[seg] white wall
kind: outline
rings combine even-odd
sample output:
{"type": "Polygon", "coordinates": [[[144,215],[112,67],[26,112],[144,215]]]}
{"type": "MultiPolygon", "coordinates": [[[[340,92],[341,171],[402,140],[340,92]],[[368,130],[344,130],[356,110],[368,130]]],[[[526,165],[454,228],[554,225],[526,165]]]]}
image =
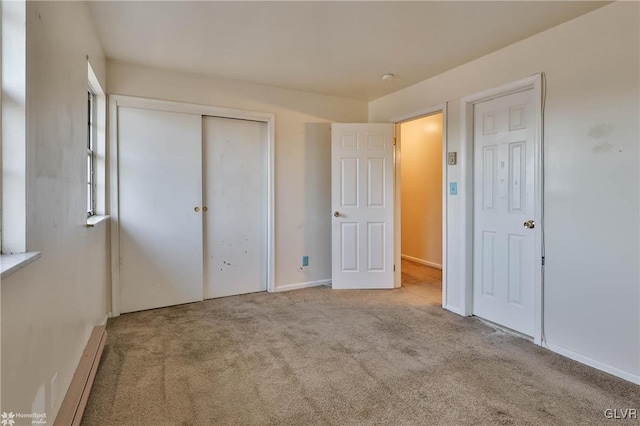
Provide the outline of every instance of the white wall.
{"type": "Polygon", "coordinates": [[[103,322],[107,310],[108,278],[108,227],[104,223],[94,228],[86,228],[86,180],[87,54],[103,87],[105,83],[105,62],[86,4],[79,2],[27,2],[27,250],[43,252],[40,259],[2,280],[2,336],[2,411],[47,413],[47,423],[52,425],[93,327],[103,322]],[[52,390],[51,380],[57,374],[57,388],[52,390]]]}
{"type": "MultiPolygon", "coordinates": [[[[639,5],[635,2],[616,2],[581,17],[398,92],[370,103],[369,118],[373,122],[385,121],[430,106],[448,102],[448,151],[460,151],[460,97],[542,72],[546,74],[548,85],[545,122],[544,180],[546,253],[544,313],[546,341],[555,350],[628,379],[640,382],[639,187],[639,5]]],[[[459,227],[462,222],[459,197],[448,195],[448,271],[447,304],[454,308],[461,308],[460,289],[462,285],[457,255],[462,249],[459,227]]],[[[460,171],[466,165],[448,166],[448,181],[460,181],[460,171]]]]}
{"type": "Polygon", "coordinates": [[[330,185],[330,122],[367,122],[367,102],[352,100],[238,82],[191,74],[174,72],[125,63],[109,61],[108,66],[109,93],[248,110],[275,114],[275,288],[331,278],[330,239],[331,234],[330,185]],[[309,266],[301,269],[303,255],[309,255],[309,266]]]}
{"type": "Polygon", "coordinates": [[[418,260],[431,266],[442,266],[442,136],[443,114],[439,113],[400,124],[401,168],[401,225],[402,231],[401,254],[413,260],[418,260]]]}

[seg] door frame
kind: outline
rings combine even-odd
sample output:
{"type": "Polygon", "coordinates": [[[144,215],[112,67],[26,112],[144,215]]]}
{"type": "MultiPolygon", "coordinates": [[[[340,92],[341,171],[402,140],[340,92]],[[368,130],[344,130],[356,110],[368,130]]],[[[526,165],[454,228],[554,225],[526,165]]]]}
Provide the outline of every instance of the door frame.
{"type": "Polygon", "coordinates": [[[535,97],[534,102],[535,115],[534,132],[534,172],[535,202],[534,221],[539,225],[535,227],[535,253],[540,256],[540,261],[535,264],[534,290],[535,294],[534,307],[534,344],[542,345],[543,327],[543,261],[544,257],[543,228],[543,108],[542,74],[536,74],[517,81],[486,90],[464,97],[460,101],[461,122],[460,131],[460,141],[461,185],[458,189],[458,193],[462,200],[462,208],[461,217],[465,219],[461,224],[462,229],[460,245],[463,249],[461,252],[462,278],[460,287],[462,304],[462,315],[467,316],[473,315],[473,257],[474,249],[473,245],[474,193],[474,161],[473,157],[474,141],[474,104],[523,91],[533,89],[535,97]]]}
{"type": "Polygon", "coordinates": [[[120,316],[120,269],[119,222],[119,203],[118,128],[118,107],[139,108],[164,111],[234,119],[241,119],[262,122],[267,124],[267,171],[268,177],[267,212],[267,292],[274,292],[275,254],[274,238],[275,222],[274,206],[275,136],[275,114],[220,107],[120,95],[109,95],[109,150],[108,154],[109,164],[109,209],[111,220],[111,306],[110,317],[120,316]]]}
{"type": "Polygon", "coordinates": [[[447,179],[447,149],[448,145],[447,130],[447,115],[448,103],[445,103],[421,109],[405,115],[394,117],[389,121],[395,125],[397,140],[394,149],[394,183],[395,187],[394,206],[394,264],[396,265],[394,277],[394,288],[401,288],[401,189],[401,140],[402,136],[399,129],[401,124],[410,121],[439,113],[443,114],[442,123],[442,217],[442,235],[441,239],[442,261],[442,306],[448,309],[447,296],[447,229],[448,206],[447,179]]]}

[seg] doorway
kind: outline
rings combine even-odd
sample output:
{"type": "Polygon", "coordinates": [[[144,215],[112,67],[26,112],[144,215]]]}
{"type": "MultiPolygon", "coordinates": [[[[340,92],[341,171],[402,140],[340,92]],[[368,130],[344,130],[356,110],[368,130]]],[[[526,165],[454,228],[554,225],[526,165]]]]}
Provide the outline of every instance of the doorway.
{"type": "Polygon", "coordinates": [[[536,253],[536,198],[534,177],[537,173],[535,161],[536,142],[535,131],[535,92],[533,88],[475,103],[474,108],[474,129],[473,138],[474,160],[474,201],[473,314],[531,337],[535,335],[535,301],[536,295],[535,272],[540,259],[536,253]]]}
{"type": "Polygon", "coordinates": [[[435,305],[442,305],[443,221],[443,163],[442,159],[443,145],[443,112],[439,111],[432,114],[408,120],[398,124],[400,169],[399,173],[400,189],[399,193],[400,215],[400,253],[401,287],[426,299],[427,303],[435,305]]]}
{"type": "Polygon", "coordinates": [[[461,272],[460,299],[464,302],[460,314],[467,316],[475,315],[533,338],[534,343],[541,344],[543,333],[543,268],[544,260],[542,195],[543,191],[543,83],[542,74],[537,74],[518,81],[461,98],[461,182],[471,190],[461,192],[463,222],[461,231],[465,237],[465,248],[458,254],[463,267],[461,272]]]}

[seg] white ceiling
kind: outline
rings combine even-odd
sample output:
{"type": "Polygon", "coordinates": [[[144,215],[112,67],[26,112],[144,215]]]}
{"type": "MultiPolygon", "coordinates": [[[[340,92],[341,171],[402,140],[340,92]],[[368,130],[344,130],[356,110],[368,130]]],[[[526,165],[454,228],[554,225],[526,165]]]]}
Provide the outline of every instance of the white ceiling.
{"type": "Polygon", "coordinates": [[[181,1],[176,2],[154,1],[91,1],[89,6],[107,57],[111,59],[292,89],[364,100],[372,100],[413,84],[586,13],[607,3],[574,1],[463,2],[381,1],[334,2],[330,1],[309,2],[181,1]],[[385,73],[394,73],[396,77],[392,82],[382,82],[381,75],[385,73]]]}

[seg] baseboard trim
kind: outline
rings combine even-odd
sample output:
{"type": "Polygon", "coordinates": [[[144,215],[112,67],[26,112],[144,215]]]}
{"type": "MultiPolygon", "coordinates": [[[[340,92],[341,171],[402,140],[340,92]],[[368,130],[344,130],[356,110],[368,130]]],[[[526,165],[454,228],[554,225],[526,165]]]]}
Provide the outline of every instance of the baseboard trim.
{"type": "Polygon", "coordinates": [[[274,292],[281,292],[288,291],[305,288],[326,285],[330,285],[332,281],[329,279],[320,280],[307,282],[289,284],[280,286],[276,286],[274,292]]]}
{"type": "Polygon", "coordinates": [[[456,314],[464,317],[465,315],[462,310],[457,307],[449,305],[443,305],[442,307],[445,309],[450,311],[456,314]]]}
{"type": "Polygon", "coordinates": [[[75,426],[80,425],[90,392],[104,348],[106,341],[107,334],[105,324],[94,328],[70,384],[59,411],[54,422],[54,426],[75,426]]]}
{"type": "Polygon", "coordinates": [[[401,253],[401,258],[428,266],[442,270],[442,266],[443,265],[432,262],[414,257],[408,255],[402,254],[401,253]]]}
{"type": "Polygon", "coordinates": [[[605,372],[631,382],[640,386],[640,375],[634,374],[584,356],[564,348],[548,342],[544,342],[542,346],[554,352],[578,362],[605,372]]]}

